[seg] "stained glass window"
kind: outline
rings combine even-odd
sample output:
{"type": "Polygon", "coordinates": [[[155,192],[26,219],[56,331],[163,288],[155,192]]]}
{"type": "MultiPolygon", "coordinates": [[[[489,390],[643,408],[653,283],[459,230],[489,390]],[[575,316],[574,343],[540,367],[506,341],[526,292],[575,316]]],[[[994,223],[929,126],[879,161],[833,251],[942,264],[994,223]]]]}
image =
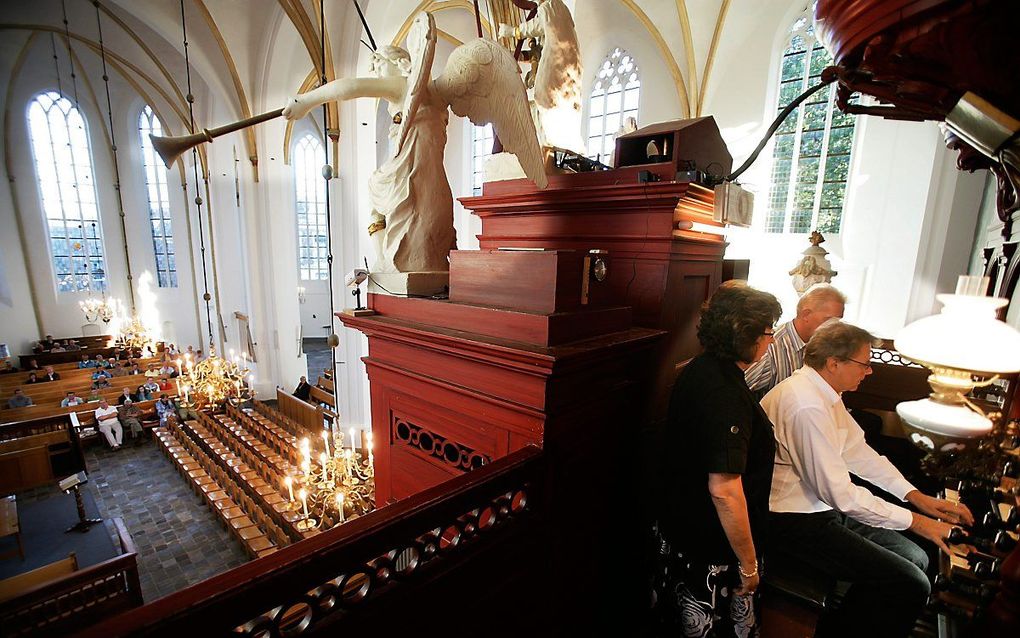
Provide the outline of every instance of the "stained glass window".
{"type": "Polygon", "coordinates": [[[616,134],[627,117],[638,117],[640,90],[639,70],[635,61],[624,49],[616,48],[606,58],[600,67],[590,95],[589,108],[587,151],[590,158],[606,160],[614,150],[616,134]]]}
{"type": "MultiPolygon", "coordinates": [[[[855,116],[842,113],[835,105],[835,84],[817,92],[790,114],[774,137],[773,159],[765,231],[772,233],[807,233],[815,229],[823,233],[840,233],[854,136],[855,116]]],[[[832,63],[832,58],[815,38],[810,16],[803,16],[795,22],[783,54],[779,83],[777,113],[804,91],[818,83],[823,69],[832,63]]]]}
{"type": "Polygon", "coordinates": [[[325,196],[326,183],[322,176],[322,167],[325,161],[325,156],[321,142],[311,134],[307,134],[296,144],[293,163],[295,178],[296,204],[298,239],[298,256],[299,278],[303,280],[326,280],[328,276],[328,259],[325,196]]]}
{"type": "Polygon", "coordinates": [[[154,151],[149,135],[162,136],[161,124],[150,107],[146,105],[139,117],[139,128],[145,175],[146,192],[148,201],[150,226],[156,263],[158,285],[162,288],[178,286],[174,239],[172,230],[166,167],[154,151]]]}
{"type": "Polygon", "coordinates": [[[29,104],[27,117],[43,212],[45,218],[57,287],[60,292],[101,291],[106,289],[107,282],[102,235],[92,161],[86,123],[81,113],[71,101],[53,90],[37,95],[29,104]]]}

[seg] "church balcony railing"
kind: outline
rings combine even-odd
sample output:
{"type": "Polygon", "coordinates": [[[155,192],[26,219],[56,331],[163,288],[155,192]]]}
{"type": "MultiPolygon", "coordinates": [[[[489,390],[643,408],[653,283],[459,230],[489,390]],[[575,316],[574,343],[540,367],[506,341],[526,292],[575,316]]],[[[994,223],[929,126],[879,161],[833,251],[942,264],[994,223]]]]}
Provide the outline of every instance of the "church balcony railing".
{"type": "Polygon", "coordinates": [[[538,593],[537,577],[548,564],[541,533],[544,467],[543,451],[529,446],[482,467],[301,542],[81,631],[80,636],[170,635],[295,636],[319,635],[325,631],[367,629],[390,636],[393,630],[423,631],[423,625],[452,622],[459,626],[473,614],[480,620],[492,612],[478,601],[499,601],[510,616],[526,617],[525,600],[536,615],[545,597],[538,593]]]}

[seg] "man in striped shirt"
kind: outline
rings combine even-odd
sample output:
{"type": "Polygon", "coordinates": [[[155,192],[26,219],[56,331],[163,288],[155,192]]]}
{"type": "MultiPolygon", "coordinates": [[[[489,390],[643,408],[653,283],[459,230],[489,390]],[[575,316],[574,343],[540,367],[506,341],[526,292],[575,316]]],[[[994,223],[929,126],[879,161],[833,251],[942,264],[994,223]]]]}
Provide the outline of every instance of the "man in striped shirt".
{"type": "Polygon", "coordinates": [[[816,284],[806,291],[798,302],[796,317],[775,330],[773,342],[763,357],[745,371],[745,380],[749,388],[760,397],[791,375],[804,364],[804,347],[819,326],[830,319],[843,317],[846,298],[839,290],[829,284],[816,284]]]}

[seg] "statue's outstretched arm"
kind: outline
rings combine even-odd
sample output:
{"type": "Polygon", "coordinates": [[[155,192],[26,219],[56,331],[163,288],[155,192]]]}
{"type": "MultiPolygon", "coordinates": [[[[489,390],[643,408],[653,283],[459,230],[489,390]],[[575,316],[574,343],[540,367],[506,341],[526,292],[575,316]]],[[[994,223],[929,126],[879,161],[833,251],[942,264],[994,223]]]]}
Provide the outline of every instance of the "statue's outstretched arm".
{"type": "Polygon", "coordinates": [[[338,79],[310,91],[290,98],[283,111],[283,116],[289,120],[301,119],[316,107],[330,101],[343,101],[363,97],[381,98],[393,102],[401,102],[406,88],[406,79],[402,77],[384,77],[382,78],[348,78],[338,79]]]}

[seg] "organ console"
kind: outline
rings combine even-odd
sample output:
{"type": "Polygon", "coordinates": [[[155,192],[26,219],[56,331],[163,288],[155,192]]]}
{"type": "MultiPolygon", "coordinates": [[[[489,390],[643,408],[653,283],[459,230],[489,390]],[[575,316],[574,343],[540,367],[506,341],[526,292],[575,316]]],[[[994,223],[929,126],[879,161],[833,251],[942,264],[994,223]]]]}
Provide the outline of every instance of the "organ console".
{"type": "Polygon", "coordinates": [[[969,529],[954,528],[947,539],[952,553],[941,557],[939,573],[933,581],[931,607],[940,617],[940,636],[979,635],[984,622],[983,613],[1009,597],[1005,593],[1016,590],[1020,576],[1016,572],[1016,555],[1020,555],[1020,482],[1016,479],[1020,468],[1020,458],[1010,436],[1005,436],[999,449],[1003,458],[995,466],[999,468],[993,476],[963,480],[953,489],[945,489],[945,499],[966,504],[975,516],[976,525],[969,529]]]}

